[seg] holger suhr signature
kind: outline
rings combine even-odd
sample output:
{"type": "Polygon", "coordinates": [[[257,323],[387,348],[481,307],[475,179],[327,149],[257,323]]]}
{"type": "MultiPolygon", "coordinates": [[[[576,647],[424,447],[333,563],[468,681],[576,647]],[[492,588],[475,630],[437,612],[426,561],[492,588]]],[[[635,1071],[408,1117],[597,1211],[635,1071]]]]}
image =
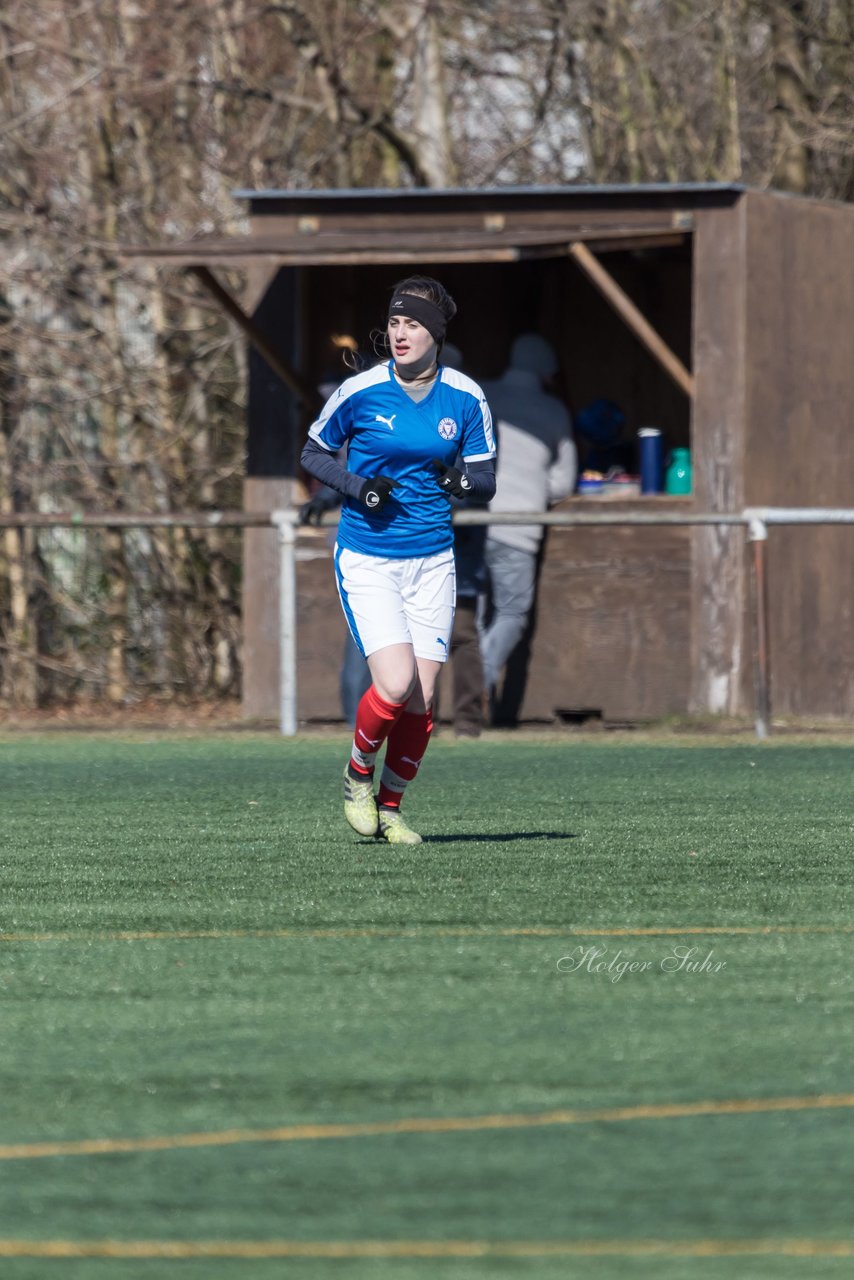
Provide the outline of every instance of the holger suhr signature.
{"type": "Polygon", "coordinates": [[[627,974],[647,973],[654,971],[670,974],[712,974],[721,972],[726,966],[727,961],[714,959],[714,949],[709,949],[704,955],[701,947],[682,945],[671,945],[665,954],[654,959],[638,959],[625,955],[621,948],[609,956],[609,948],[599,945],[578,945],[571,954],[563,956],[556,962],[558,971],[565,974],[584,973],[605,975],[613,982],[617,982],[627,974]]]}

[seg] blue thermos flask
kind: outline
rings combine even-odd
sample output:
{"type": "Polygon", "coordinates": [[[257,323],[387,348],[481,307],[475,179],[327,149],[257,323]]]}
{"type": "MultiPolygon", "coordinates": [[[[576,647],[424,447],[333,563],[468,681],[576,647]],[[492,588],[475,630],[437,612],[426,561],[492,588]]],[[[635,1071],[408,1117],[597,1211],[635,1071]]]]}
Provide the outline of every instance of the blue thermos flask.
{"type": "Polygon", "coordinates": [[[664,461],[663,438],[660,429],[652,427],[643,427],[638,430],[639,446],[639,468],[642,494],[661,493],[663,489],[664,475],[664,461]]]}

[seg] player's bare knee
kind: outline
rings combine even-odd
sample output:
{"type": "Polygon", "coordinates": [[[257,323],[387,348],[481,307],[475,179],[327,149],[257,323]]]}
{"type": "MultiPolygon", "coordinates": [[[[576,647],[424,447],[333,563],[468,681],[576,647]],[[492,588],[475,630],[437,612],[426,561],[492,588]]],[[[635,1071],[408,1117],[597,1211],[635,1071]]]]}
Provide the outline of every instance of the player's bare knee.
{"type": "Polygon", "coordinates": [[[379,694],[388,702],[399,705],[408,702],[413,692],[416,682],[416,677],[415,673],[408,674],[404,672],[388,674],[379,679],[374,678],[374,683],[379,694]]]}

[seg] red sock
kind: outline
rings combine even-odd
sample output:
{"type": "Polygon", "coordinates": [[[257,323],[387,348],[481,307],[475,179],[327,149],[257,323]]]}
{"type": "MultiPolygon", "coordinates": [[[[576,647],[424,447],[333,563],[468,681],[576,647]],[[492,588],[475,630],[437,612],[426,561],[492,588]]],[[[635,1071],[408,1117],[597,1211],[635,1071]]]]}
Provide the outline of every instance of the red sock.
{"type": "Polygon", "coordinates": [[[406,786],[416,775],[426,750],[433,727],[432,712],[429,708],[426,713],[403,713],[389,735],[381,781],[377,799],[379,805],[399,809],[406,786]]]}
{"type": "Polygon", "coordinates": [[[372,684],[361,699],[357,711],[353,744],[350,763],[351,768],[362,775],[369,776],[373,774],[376,754],[393,729],[403,710],[405,703],[396,704],[385,701],[372,684]]]}

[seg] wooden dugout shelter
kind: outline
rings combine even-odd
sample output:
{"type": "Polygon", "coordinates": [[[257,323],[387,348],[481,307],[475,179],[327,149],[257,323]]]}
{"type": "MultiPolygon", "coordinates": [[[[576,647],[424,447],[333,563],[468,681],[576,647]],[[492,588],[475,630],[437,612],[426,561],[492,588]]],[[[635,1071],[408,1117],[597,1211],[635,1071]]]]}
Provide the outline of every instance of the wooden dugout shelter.
{"type": "MultiPolygon", "coordinates": [[[[416,270],[440,276],[460,305],[448,337],[462,352],[464,369],[480,381],[500,375],[515,334],[534,329],[552,341],[560,357],[560,388],[574,413],[602,395],[623,407],[629,444],[640,426],[658,425],[668,447],[690,446],[695,480],[691,497],[569,498],[562,511],[608,503],[608,510],[738,513],[747,507],[852,507],[854,497],[854,208],[728,184],[438,190],[240,191],[248,203],[249,233],[129,251],[196,274],[250,340],[247,455],[244,504],[248,512],[285,508],[305,497],[297,459],[324,380],[345,373],[332,337],[349,334],[369,354],[371,331],[382,326],[390,287],[416,270]]],[[[560,708],[595,708],[611,721],[686,713],[748,714],[753,704],[749,566],[742,527],[671,526],[554,528],[548,532],[521,719],[551,720],[560,708]]],[[[769,554],[769,627],[774,709],[779,715],[854,716],[854,528],[810,526],[772,529],[769,554]]],[[[301,538],[299,557],[299,715],[302,720],[339,718],[337,675],[343,632],[332,576],[330,539],[326,530],[301,538]]],[[[244,565],[244,712],[248,718],[273,719],[278,707],[278,616],[275,533],[270,529],[246,530],[244,565]]]]}

